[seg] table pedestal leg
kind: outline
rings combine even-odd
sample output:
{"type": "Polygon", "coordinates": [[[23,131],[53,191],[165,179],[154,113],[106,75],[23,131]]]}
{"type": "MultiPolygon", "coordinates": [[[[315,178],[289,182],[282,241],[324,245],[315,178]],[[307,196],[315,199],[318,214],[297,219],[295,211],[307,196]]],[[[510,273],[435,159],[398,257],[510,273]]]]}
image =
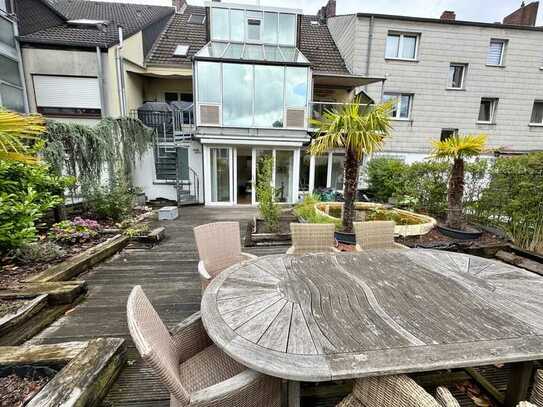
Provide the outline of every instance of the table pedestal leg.
{"type": "Polygon", "coordinates": [[[509,378],[504,404],[505,407],[512,407],[516,406],[518,402],[528,400],[528,390],[533,372],[533,362],[519,362],[512,365],[511,374],[509,378]]]}
{"type": "Polygon", "coordinates": [[[288,407],[300,407],[300,382],[294,381],[288,381],[287,402],[288,407]]]}

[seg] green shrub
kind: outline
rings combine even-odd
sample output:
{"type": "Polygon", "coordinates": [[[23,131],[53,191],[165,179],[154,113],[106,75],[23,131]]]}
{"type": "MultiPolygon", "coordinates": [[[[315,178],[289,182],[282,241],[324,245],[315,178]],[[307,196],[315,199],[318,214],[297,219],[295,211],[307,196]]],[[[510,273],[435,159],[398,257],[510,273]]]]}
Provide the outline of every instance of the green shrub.
{"type": "Polygon", "coordinates": [[[270,230],[274,231],[278,230],[279,224],[279,217],[280,211],[278,206],[274,201],[275,193],[275,189],[272,185],[273,163],[273,158],[270,156],[262,156],[258,163],[256,194],[259,205],[258,205],[260,214],[270,230]]]}
{"type": "Polygon", "coordinates": [[[65,255],[65,251],[58,245],[52,242],[47,241],[43,242],[36,242],[26,243],[16,250],[16,258],[22,263],[45,262],[50,262],[65,255]]]}
{"type": "Polygon", "coordinates": [[[105,185],[91,184],[83,193],[88,209],[90,213],[101,219],[110,219],[116,221],[120,221],[129,216],[133,208],[135,200],[135,195],[129,184],[120,177],[105,185]]]}
{"type": "Polygon", "coordinates": [[[58,177],[51,174],[46,166],[38,164],[33,165],[17,162],[11,162],[0,160],[0,252],[4,253],[34,240],[37,232],[35,225],[48,209],[55,207],[63,202],[62,195],[63,190],[74,181],[69,177],[58,177]]]}
{"type": "Polygon", "coordinates": [[[375,158],[370,161],[368,167],[369,189],[375,196],[378,201],[386,202],[400,191],[402,190],[405,183],[405,173],[408,166],[400,160],[396,159],[381,157],[383,158],[375,158]]]}
{"type": "Polygon", "coordinates": [[[334,223],[338,229],[341,228],[342,223],[341,219],[334,219],[323,215],[319,213],[315,210],[315,204],[320,202],[318,195],[314,194],[305,194],[303,201],[295,205],[294,209],[294,213],[299,219],[304,221],[308,223],[325,224],[334,223]]]}
{"type": "Polygon", "coordinates": [[[501,157],[496,159],[495,163],[490,169],[488,175],[489,179],[488,185],[480,194],[480,198],[470,207],[472,219],[484,224],[495,226],[507,232],[516,244],[528,250],[543,250],[543,151],[526,155],[511,157],[501,157]]]}

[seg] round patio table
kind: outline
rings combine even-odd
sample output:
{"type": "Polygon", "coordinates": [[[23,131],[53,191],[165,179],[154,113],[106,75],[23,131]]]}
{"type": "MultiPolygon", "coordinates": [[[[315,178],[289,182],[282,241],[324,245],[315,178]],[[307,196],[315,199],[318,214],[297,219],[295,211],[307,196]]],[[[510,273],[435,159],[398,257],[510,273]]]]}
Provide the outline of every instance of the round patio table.
{"type": "Polygon", "coordinates": [[[506,397],[507,406],[526,396],[527,388],[518,385],[519,374],[526,376],[532,367],[532,363],[517,363],[543,359],[543,278],[536,274],[500,262],[463,254],[440,251],[412,249],[408,250],[371,250],[359,253],[311,254],[298,257],[289,255],[266,256],[230,267],[214,279],[203,295],[201,310],[203,323],[211,339],[232,358],[254,370],[292,381],[289,397],[295,406],[299,397],[295,382],[304,381],[316,382],[350,378],[516,362],[517,376],[506,397]]]}

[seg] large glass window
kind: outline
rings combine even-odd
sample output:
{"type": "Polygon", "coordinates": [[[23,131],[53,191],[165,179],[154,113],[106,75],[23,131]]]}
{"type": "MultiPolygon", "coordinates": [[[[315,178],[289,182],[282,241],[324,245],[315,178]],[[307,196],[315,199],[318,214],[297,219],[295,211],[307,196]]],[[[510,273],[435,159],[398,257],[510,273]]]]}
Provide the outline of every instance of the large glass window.
{"type": "Polygon", "coordinates": [[[254,125],[260,127],[283,127],[284,91],[284,68],[280,66],[271,66],[257,65],[255,68],[255,102],[254,125]]]}
{"type": "Polygon", "coordinates": [[[286,67],[286,105],[290,107],[299,107],[307,105],[307,89],[308,85],[307,72],[307,68],[293,67],[286,67]]]}
{"type": "Polygon", "coordinates": [[[229,40],[229,10],[224,8],[217,8],[211,7],[211,36],[213,40],[229,40]]]}
{"type": "Polygon", "coordinates": [[[0,42],[4,43],[10,47],[14,48],[15,46],[14,28],[12,22],[4,18],[0,17],[0,42]]]}
{"type": "Polygon", "coordinates": [[[279,30],[278,43],[282,44],[291,45],[296,45],[296,16],[293,14],[279,14],[279,30]]]}
{"type": "Polygon", "coordinates": [[[311,158],[310,154],[305,151],[301,151],[300,155],[299,184],[299,191],[309,191],[309,186],[310,164],[311,158]]]}
{"type": "Polygon", "coordinates": [[[264,18],[263,37],[262,39],[264,43],[276,44],[277,42],[278,18],[278,14],[270,12],[264,12],[264,18]]]}
{"type": "Polygon", "coordinates": [[[210,62],[198,62],[197,68],[198,80],[198,102],[203,103],[221,103],[221,90],[220,86],[221,80],[220,72],[221,64],[210,62]]]}
{"type": "Polygon", "coordinates": [[[328,161],[328,154],[315,156],[314,179],[314,189],[321,189],[327,187],[328,161]]]}
{"type": "Polygon", "coordinates": [[[24,97],[22,89],[5,84],[0,84],[0,105],[10,110],[21,112],[24,112],[24,97]]]}
{"type": "Polygon", "coordinates": [[[308,67],[288,67],[273,65],[259,65],[197,61],[197,104],[218,104],[222,110],[222,126],[243,127],[284,128],[284,113],[286,108],[294,108],[305,109],[307,105],[308,89],[308,67]]]}
{"type": "Polygon", "coordinates": [[[245,30],[244,32],[245,24],[245,19],[244,10],[231,9],[230,12],[230,40],[233,41],[244,42],[245,36],[245,30]]]}
{"type": "Polygon", "coordinates": [[[223,125],[235,127],[248,127],[252,125],[253,111],[252,94],[253,96],[253,66],[242,64],[223,64],[223,125]]]}

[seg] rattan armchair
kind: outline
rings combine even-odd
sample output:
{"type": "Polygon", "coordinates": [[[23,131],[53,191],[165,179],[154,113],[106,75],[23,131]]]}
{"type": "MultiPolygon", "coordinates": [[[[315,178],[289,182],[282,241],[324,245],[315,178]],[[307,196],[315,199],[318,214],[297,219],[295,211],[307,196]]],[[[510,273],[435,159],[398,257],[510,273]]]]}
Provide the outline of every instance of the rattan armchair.
{"type": "Polygon", "coordinates": [[[365,249],[389,249],[393,248],[400,249],[408,249],[408,247],[394,241],[394,234],[395,222],[391,221],[367,221],[363,222],[354,222],[353,224],[356,237],[356,250],[361,251],[365,249]]]}
{"type": "Polygon", "coordinates": [[[298,223],[291,223],[290,227],[292,239],[292,246],[287,250],[287,254],[302,255],[308,253],[331,252],[340,252],[335,246],[335,237],[334,239],[335,228],[335,224],[320,224],[298,223]]]}
{"type": "Polygon", "coordinates": [[[240,227],[238,222],[217,222],[202,225],[194,228],[194,233],[200,259],[198,266],[198,270],[204,290],[214,277],[227,268],[242,261],[258,258],[251,254],[242,252],[241,248],[240,227]]]}
{"type": "MultiPolygon", "coordinates": [[[[531,396],[529,402],[536,406],[543,406],[543,370],[537,370],[535,373],[531,396]]],[[[527,405],[522,407],[528,407],[527,405]]]]}
{"type": "Polygon", "coordinates": [[[436,390],[436,394],[435,397],[438,403],[443,407],[460,407],[459,403],[449,390],[449,389],[443,386],[439,386],[436,390]]]}
{"type": "Polygon", "coordinates": [[[214,345],[207,335],[202,324],[199,313],[194,314],[176,327],[170,334],[140,286],[136,286],[129,295],[127,306],[128,327],[133,340],[142,358],[154,371],[170,393],[170,407],[197,407],[280,407],[281,397],[281,385],[280,381],[248,369],[230,358],[214,345]]]}

